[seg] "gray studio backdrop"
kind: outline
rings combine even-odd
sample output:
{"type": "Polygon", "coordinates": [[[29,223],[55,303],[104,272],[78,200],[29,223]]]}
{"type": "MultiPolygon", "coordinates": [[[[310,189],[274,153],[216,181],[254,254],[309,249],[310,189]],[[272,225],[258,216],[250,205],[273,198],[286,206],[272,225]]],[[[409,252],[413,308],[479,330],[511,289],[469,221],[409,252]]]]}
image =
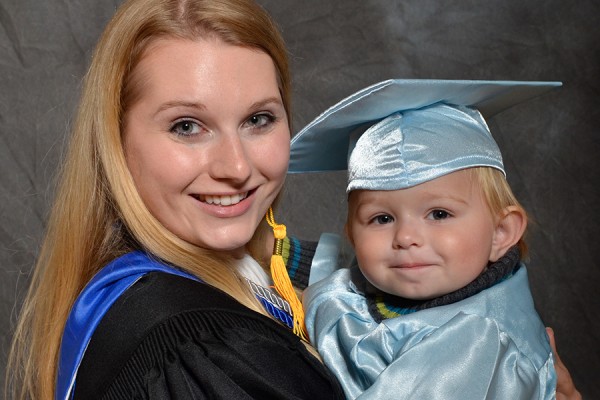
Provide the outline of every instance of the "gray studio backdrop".
{"type": "MultiPolygon", "coordinates": [[[[600,179],[597,158],[600,151],[598,97],[600,93],[599,2],[590,0],[464,0],[446,1],[424,0],[393,1],[375,0],[261,0],[280,25],[290,50],[294,77],[294,126],[296,131],[329,106],[361,87],[389,78],[501,79],[512,80],[562,80],[565,87],[496,116],[490,124],[504,154],[509,180],[533,219],[529,240],[531,250],[529,271],[536,304],[545,322],[556,329],[559,349],[584,397],[593,398],[600,390],[597,374],[600,369],[600,326],[599,313],[600,203],[597,189],[600,179]]],[[[3,374],[11,331],[40,243],[52,194],[53,180],[93,45],[120,0],[0,0],[0,369],[3,374]]],[[[289,177],[280,218],[288,224],[288,230],[303,238],[316,239],[322,231],[341,232],[345,216],[344,173],[289,177]]]]}

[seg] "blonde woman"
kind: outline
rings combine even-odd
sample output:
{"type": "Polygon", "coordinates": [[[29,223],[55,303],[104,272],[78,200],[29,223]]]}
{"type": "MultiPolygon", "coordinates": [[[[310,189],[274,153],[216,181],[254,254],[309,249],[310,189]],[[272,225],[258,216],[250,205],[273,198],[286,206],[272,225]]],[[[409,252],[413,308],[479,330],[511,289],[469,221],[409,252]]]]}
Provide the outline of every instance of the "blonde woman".
{"type": "MultiPolygon", "coordinates": [[[[11,361],[11,398],[288,398],[341,398],[336,381],[289,327],[290,309],[267,288],[271,283],[266,270],[273,241],[265,217],[283,185],[289,157],[290,123],[290,82],[286,49],[274,24],[263,9],[250,0],[134,0],[123,3],[100,39],[86,78],[77,118],[44,245],[38,261],[17,331],[11,361]]],[[[312,251],[287,240],[286,253],[312,251]]]]}

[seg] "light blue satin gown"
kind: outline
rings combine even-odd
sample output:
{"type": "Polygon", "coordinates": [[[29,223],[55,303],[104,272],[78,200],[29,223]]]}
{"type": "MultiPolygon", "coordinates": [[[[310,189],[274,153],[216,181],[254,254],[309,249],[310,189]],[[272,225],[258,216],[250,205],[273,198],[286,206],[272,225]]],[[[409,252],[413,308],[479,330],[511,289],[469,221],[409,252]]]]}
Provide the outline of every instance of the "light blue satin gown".
{"type": "Polygon", "coordinates": [[[424,310],[377,323],[369,313],[365,297],[351,281],[349,269],[340,269],[306,289],[303,300],[306,312],[306,323],[311,341],[317,348],[327,365],[340,381],[349,399],[466,399],[555,399],[556,380],[552,354],[544,325],[535,310],[528,283],[526,267],[522,266],[512,277],[476,295],[456,303],[424,310]]]}

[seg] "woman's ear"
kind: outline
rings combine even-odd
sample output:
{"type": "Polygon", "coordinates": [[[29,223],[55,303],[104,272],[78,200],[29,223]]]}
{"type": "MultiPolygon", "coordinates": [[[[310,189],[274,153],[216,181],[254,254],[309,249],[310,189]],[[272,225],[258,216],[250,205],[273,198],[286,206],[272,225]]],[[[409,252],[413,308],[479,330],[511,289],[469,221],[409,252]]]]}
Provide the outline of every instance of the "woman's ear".
{"type": "Polygon", "coordinates": [[[523,235],[527,226],[527,218],[525,213],[520,207],[514,206],[508,206],[501,213],[495,227],[489,261],[494,262],[503,256],[508,250],[511,247],[519,242],[523,235]]]}

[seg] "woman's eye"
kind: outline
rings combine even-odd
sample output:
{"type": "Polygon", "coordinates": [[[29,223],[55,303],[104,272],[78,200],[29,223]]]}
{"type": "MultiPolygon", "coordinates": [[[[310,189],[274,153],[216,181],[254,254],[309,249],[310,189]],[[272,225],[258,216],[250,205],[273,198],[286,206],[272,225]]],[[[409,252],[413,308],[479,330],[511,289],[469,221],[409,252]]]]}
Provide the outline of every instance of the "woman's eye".
{"type": "Polygon", "coordinates": [[[444,210],[438,209],[440,210],[434,210],[429,213],[428,217],[429,219],[438,220],[442,220],[450,217],[451,215],[450,213],[444,210]]]}
{"type": "Polygon", "coordinates": [[[384,224],[388,224],[394,221],[393,217],[389,215],[385,214],[381,215],[379,215],[374,218],[373,219],[372,221],[377,224],[383,225],[384,224]]]}
{"type": "Polygon", "coordinates": [[[169,131],[179,136],[185,136],[183,137],[191,136],[200,133],[201,129],[200,125],[194,121],[188,120],[182,120],[173,124],[169,131]]]}
{"type": "Polygon", "coordinates": [[[247,124],[251,126],[253,128],[261,129],[266,127],[273,123],[275,121],[275,117],[270,114],[266,114],[262,113],[264,114],[257,114],[253,115],[248,119],[247,124]]]}

